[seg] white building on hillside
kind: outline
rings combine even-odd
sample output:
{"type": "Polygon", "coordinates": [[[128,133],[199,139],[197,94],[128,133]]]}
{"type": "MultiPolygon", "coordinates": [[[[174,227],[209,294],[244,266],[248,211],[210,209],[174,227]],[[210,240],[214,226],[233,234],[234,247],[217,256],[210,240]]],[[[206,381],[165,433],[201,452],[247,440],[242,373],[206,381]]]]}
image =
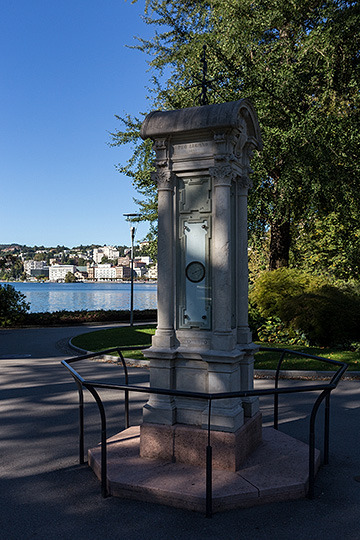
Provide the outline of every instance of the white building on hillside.
{"type": "Polygon", "coordinates": [[[157,280],[158,276],[158,268],[157,264],[155,264],[148,269],[148,273],[147,274],[149,279],[153,280],[157,280]]]}
{"type": "Polygon", "coordinates": [[[39,270],[43,269],[47,267],[47,263],[45,261],[25,260],[24,263],[24,272],[25,272],[27,276],[31,276],[31,271],[34,270],[39,270]]]}
{"type": "Polygon", "coordinates": [[[76,269],[76,265],[53,265],[49,267],[49,281],[64,281],[66,276],[69,272],[73,274],[75,274],[76,269]]]}
{"type": "Polygon", "coordinates": [[[104,246],[100,248],[94,248],[93,251],[93,259],[96,264],[99,264],[104,256],[111,260],[117,259],[120,255],[119,251],[114,247],[112,246],[104,246]]]}
{"type": "Polygon", "coordinates": [[[145,255],[143,256],[135,257],[135,261],[138,261],[143,263],[147,266],[148,266],[153,262],[150,256],[145,256],[145,255]]]}
{"type": "Polygon", "coordinates": [[[116,277],[116,269],[109,264],[108,263],[106,264],[99,264],[94,268],[95,274],[94,276],[96,280],[104,280],[115,279],[116,277]]]}
{"type": "Polygon", "coordinates": [[[134,271],[136,275],[138,278],[142,278],[143,276],[147,275],[147,268],[144,266],[140,266],[142,267],[134,267],[134,271]]]}

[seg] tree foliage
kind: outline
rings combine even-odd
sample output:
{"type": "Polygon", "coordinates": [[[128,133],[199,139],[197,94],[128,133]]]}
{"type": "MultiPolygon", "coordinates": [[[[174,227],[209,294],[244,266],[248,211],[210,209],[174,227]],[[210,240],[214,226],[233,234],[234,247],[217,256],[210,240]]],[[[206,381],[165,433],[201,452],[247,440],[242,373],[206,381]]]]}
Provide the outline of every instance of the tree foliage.
{"type": "Polygon", "coordinates": [[[18,256],[8,253],[5,255],[0,257],[0,279],[9,280],[19,279],[22,275],[24,271],[23,261],[18,256]]]}
{"type": "MultiPolygon", "coordinates": [[[[258,114],[264,145],[264,151],[253,160],[253,189],[249,198],[249,227],[251,236],[261,237],[269,228],[271,233],[269,256],[271,269],[288,265],[290,249],[301,227],[315,219],[319,219],[336,210],[345,224],[350,208],[352,215],[360,216],[359,150],[360,146],[359,122],[360,98],[360,15],[357,2],[338,0],[202,0],[195,2],[188,0],[148,0],[145,21],[156,28],[153,38],[148,40],[139,38],[138,48],[150,57],[149,65],[154,74],[152,81],[152,99],[155,108],[172,109],[193,106],[198,103],[200,58],[203,45],[207,46],[209,79],[213,81],[209,94],[213,103],[249,98],[254,104],[258,114]]],[[[131,177],[142,198],[138,201],[144,219],[156,220],[156,194],[150,176],[152,168],[152,153],[149,141],[139,141],[140,118],[121,117],[123,129],[113,134],[113,145],[131,143],[136,149],[128,164],[119,167],[119,171],[131,177]]]]}
{"type": "Polygon", "coordinates": [[[325,274],[336,280],[360,279],[360,225],[358,217],[349,211],[345,217],[337,212],[332,212],[327,215],[315,219],[297,227],[295,240],[293,244],[290,260],[299,268],[310,273],[325,274]]]}
{"type": "Polygon", "coordinates": [[[77,280],[76,276],[71,272],[67,272],[66,276],[65,274],[65,280],[64,278],[65,283],[75,283],[77,280]]]}
{"type": "Polygon", "coordinates": [[[359,341],[360,321],[360,300],[359,287],[349,284],[345,286],[341,283],[330,283],[326,278],[313,275],[289,268],[281,268],[274,271],[262,273],[253,286],[250,295],[250,300],[253,306],[265,320],[260,321],[260,328],[255,328],[260,339],[271,341],[285,340],[291,343],[307,342],[323,346],[336,345],[347,345],[351,342],[359,341]]]}
{"type": "Polygon", "coordinates": [[[21,292],[16,291],[14,287],[8,284],[0,285],[0,326],[8,326],[12,324],[18,323],[29,309],[30,304],[26,302],[26,297],[21,292]]]}
{"type": "Polygon", "coordinates": [[[157,206],[157,192],[156,185],[151,178],[151,172],[155,170],[153,164],[153,159],[152,144],[150,140],[142,141],[140,135],[141,120],[138,118],[133,119],[128,115],[124,117],[115,116],[123,125],[124,131],[120,130],[111,134],[112,138],[111,146],[120,146],[126,144],[131,144],[134,150],[133,154],[129,161],[125,164],[119,164],[117,167],[118,172],[132,179],[133,183],[141,197],[135,200],[139,207],[139,211],[140,217],[133,220],[136,221],[149,221],[151,225],[149,239],[154,240],[156,236],[157,206]]]}

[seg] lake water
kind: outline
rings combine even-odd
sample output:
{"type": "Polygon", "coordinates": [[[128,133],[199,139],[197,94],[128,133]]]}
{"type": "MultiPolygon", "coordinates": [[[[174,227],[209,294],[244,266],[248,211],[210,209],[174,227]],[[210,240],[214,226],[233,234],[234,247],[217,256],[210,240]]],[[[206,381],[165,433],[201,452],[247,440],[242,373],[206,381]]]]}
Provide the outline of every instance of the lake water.
{"type": "MultiPolygon", "coordinates": [[[[47,282],[43,283],[33,283],[11,282],[10,284],[18,291],[22,293],[26,296],[26,301],[30,302],[30,312],[53,312],[63,310],[75,311],[76,310],[126,310],[130,308],[130,283],[51,283],[47,282]]],[[[134,283],[134,310],[156,309],[157,305],[157,289],[156,284],[134,283]]]]}

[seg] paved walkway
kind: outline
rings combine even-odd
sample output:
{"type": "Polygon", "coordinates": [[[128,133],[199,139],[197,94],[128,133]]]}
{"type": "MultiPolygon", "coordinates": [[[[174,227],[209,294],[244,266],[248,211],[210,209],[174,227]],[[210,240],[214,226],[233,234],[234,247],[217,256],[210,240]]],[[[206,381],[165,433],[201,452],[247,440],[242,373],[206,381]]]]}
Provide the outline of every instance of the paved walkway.
{"type": "MultiPolygon", "coordinates": [[[[360,381],[343,381],[332,395],[332,408],[330,465],[323,467],[317,477],[315,500],[292,501],[216,514],[210,521],[199,514],[158,505],[114,498],[101,499],[99,483],[88,466],[79,466],[77,452],[77,394],[75,384],[59,361],[69,355],[68,339],[82,332],[95,330],[93,326],[43,329],[0,330],[0,459],[0,536],[7,540],[73,540],[102,540],[106,538],[132,540],[238,540],[289,539],[318,540],[324,538],[358,540],[360,536],[360,381]]],[[[306,419],[311,401],[309,395],[281,399],[281,430],[306,442],[308,423],[306,419]]],[[[100,439],[98,413],[90,395],[86,401],[86,447],[94,446],[100,439]]],[[[110,391],[106,396],[110,435],[122,429],[122,401],[110,391]]],[[[120,380],[121,372],[114,364],[92,362],[85,365],[82,372],[86,375],[120,380]]],[[[131,372],[132,381],[138,384],[147,380],[147,369],[133,368],[131,372]]],[[[142,402],[138,400],[132,409],[131,423],[140,422],[142,402]]],[[[263,400],[262,409],[266,426],[270,421],[271,400],[263,400]]],[[[262,388],[272,383],[262,380],[255,383],[262,388]]],[[[293,381],[282,381],[283,385],[298,384],[293,381]]]]}

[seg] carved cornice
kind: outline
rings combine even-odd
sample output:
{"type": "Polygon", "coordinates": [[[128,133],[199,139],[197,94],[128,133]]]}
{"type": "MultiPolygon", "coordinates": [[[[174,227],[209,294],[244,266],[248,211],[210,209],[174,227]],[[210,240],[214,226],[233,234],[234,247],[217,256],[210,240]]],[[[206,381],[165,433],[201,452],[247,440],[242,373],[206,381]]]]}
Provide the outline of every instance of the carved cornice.
{"type": "Polygon", "coordinates": [[[214,133],[213,140],[214,138],[215,143],[220,144],[224,143],[226,140],[226,134],[222,132],[220,133],[214,133]]]}
{"type": "Polygon", "coordinates": [[[217,132],[213,134],[213,139],[215,143],[215,152],[214,156],[217,162],[228,162],[234,159],[233,149],[234,147],[233,140],[232,142],[233,137],[231,133],[223,132],[217,132]]]}
{"type": "Polygon", "coordinates": [[[156,157],[157,161],[163,161],[167,159],[168,155],[168,140],[166,139],[156,139],[153,144],[153,148],[156,154],[156,157]]]}

